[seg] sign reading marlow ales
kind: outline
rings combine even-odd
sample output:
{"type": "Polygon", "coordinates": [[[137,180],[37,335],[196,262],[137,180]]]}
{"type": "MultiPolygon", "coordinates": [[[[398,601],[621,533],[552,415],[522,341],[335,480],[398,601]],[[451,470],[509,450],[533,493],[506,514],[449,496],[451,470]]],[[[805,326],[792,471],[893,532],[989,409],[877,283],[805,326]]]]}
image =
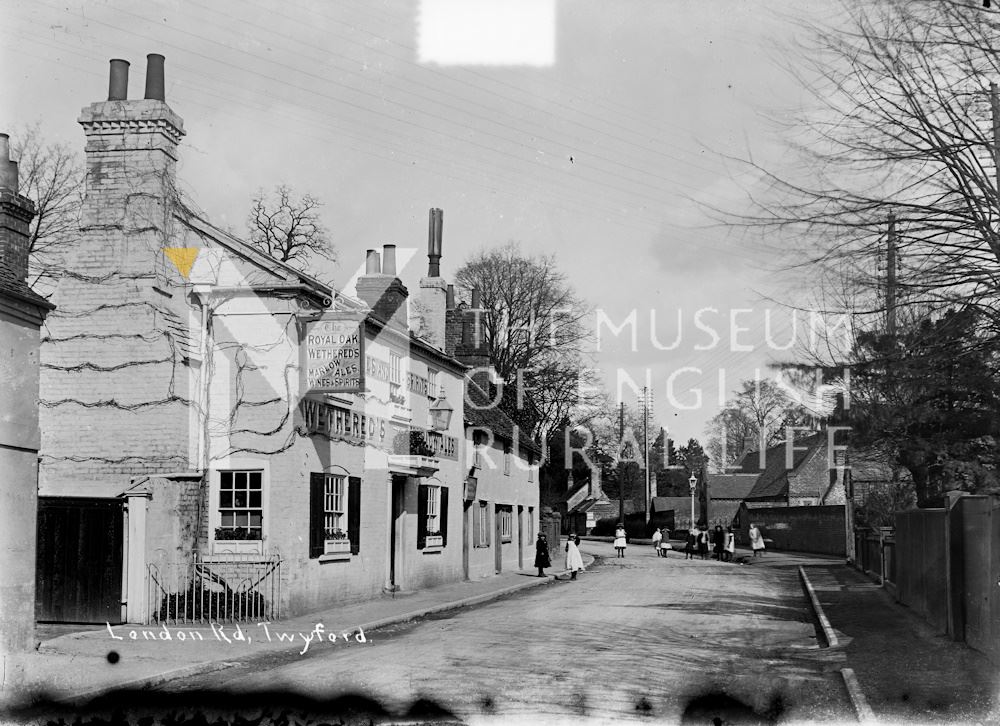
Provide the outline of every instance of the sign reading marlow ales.
{"type": "Polygon", "coordinates": [[[305,357],[304,366],[306,371],[307,389],[313,392],[338,393],[356,393],[364,390],[364,336],[361,322],[356,319],[336,319],[325,318],[305,324],[305,357]]]}

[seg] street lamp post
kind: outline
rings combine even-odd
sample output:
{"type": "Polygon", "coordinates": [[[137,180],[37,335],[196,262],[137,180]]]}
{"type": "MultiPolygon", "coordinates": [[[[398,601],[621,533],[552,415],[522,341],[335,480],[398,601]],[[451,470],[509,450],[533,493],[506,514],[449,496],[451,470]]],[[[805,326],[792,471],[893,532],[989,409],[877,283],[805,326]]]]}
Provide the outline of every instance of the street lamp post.
{"type": "Polygon", "coordinates": [[[688,481],[689,482],[691,501],[691,511],[690,530],[693,531],[695,527],[695,504],[694,500],[695,492],[698,480],[697,476],[692,471],[692,473],[688,481]]]}

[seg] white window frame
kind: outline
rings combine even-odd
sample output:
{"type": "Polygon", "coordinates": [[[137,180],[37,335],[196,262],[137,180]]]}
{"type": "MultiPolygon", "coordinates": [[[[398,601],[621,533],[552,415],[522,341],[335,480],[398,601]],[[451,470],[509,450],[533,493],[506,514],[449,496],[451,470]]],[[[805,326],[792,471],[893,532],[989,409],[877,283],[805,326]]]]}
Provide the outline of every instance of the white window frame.
{"type": "Polygon", "coordinates": [[[489,503],[481,500],[477,502],[477,510],[474,515],[478,518],[479,526],[476,530],[479,534],[479,540],[473,543],[475,548],[486,548],[490,547],[490,532],[489,503]]]}
{"type": "Polygon", "coordinates": [[[512,522],[513,518],[512,507],[501,505],[498,509],[497,513],[500,519],[499,525],[500,533],[500,539],[501,543],[509,543],[513,541],[512,532],[513,527],[512,522]]]}
{"type": "Polygon", "coordinates": [[[232,458],[218,461],[210,471],[209,482],[209,525],[208,538],[209,552],[213,555],[256,553],[262,554],[266,551],[269,532],[270,515],[269,501],[270,479],[270,464],[267,460],[248,458],[232,458]],[[234,472],[260,473],[261,477],[261,531],[259,540],[216,540],[215,533],[216,529],[222,527],[221,484],[223,474],[234,472]],[[235,546],[234,542],[243,542],[248,544],[235,546]]]}
{"type": "Polygon", "coordinates": [[[439,522],[440,518],[440,511],[439,507],[440,501],[440,486],[431,485],[427,487],[427,503],[426,530],[429,535],[439,535],[441,530],[439,522]]]}
{"type": "Polygon", "coordinates": [[[429,398],[433,399],[440,398],[441,394],[441,388],[438,383],[439,375],[439,371],[428,367],[427,372],[428,389],[427,394],[429,398]]]}
{"type": "Polygon", "coordinates": [[[329,530],[340,530],[347,534],[348,509],[347,484],[347,476],[339,474],[324,474],[324,535],[329,530]]]}

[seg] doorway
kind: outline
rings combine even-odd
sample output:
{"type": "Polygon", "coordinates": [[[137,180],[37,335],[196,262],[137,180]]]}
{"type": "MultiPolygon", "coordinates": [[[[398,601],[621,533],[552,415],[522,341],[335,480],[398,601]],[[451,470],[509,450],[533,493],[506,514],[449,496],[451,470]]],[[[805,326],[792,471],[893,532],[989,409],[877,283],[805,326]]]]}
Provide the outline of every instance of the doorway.
{"type": "Polygon", "coordinates": [[[39,499],[37,523],[36,594],[36,620],[43,622],[91,623],[122,623],[122,583],[124,533],[123,518],[123,501],[119,499],[97,499],[45,497],[39,499]]]}
{"type": "Polygon", "coordinates": [[[522,505],[518,505],[517,527],[518,545],[518,568],[522,570],[524,569],[524,547],[525,543],[524,532],[524,508],[522,505]]]}
{"type": "Polygon", "coordinates": [[[405,493],[407,477],[393,475],[391,481],[391,507],[389,561],[389,585],[392,590],[400,589],[402,568],[403,550],[405,543],[404,538],[405,512],[405,493]]]}
{"type": "Polygon", "coordinates": [[[502,518],[501,505],[495,505],[494,527],[495,561],[495,573],[499,575],[502,571],[502,526],[501,522],[502,518]]]}

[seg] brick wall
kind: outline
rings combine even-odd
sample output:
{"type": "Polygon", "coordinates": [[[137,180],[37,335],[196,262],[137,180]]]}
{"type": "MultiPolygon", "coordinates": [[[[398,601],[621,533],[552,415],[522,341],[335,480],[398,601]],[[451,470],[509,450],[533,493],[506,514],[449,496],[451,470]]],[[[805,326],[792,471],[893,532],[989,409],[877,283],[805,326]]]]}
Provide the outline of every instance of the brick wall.
{"type": "Polygon", "coordinates": [[[48,494],[75,494],[88,484],[100,487],[105,497],[119,493],[135,475],[191,469],[189,408],[192,402],[186,358],[170,320],[187,320],[188,304],[166,274],[162,249],[170,246],[174,234],[176,146],[183,132],[181,120],[162,101],[98,102],[83,110],[80,120],[86,136],[86,191],[79,234],[53,298],[58,307],[43,329],[41,353],[40,417],[42,430],[40,488],[48,494]]]}
{"type": "Polygon", "coordinates": [[[757,508],[751,509],[741,508],[739,526],[741,543],[749,543],[748,531],[750,523],[755,523],[766,538],[773,541],[766,546],[770,549],[836,555],[846,555],[845,508],[842,504],[826,506],[798,506],[757,508]]]}

